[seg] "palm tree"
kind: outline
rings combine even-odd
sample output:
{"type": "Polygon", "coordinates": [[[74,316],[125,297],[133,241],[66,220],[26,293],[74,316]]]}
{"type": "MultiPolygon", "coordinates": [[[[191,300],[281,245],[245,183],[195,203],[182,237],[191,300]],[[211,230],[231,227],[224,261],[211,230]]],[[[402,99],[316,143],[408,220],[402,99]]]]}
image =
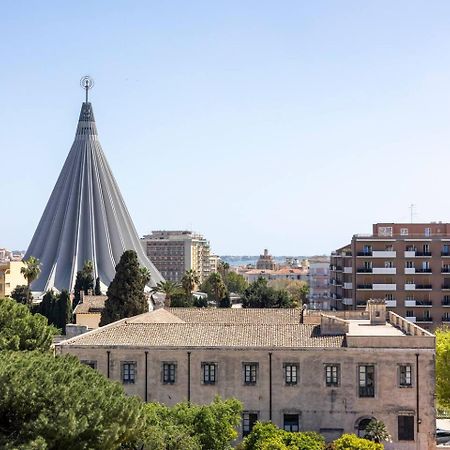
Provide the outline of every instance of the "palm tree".
{"type": "Polygon", "coordinates": [[[20,272],[24,277],[27,281],[27,285],[28,291],[30,291],[30,287],[33,281],[37,279],[41,271],[40,266],[40,261],[36,257],[30,256],[27,260],[23,260],[25,267],[21,268],[20,272]]]}
{"type": "Polygon", "coordinates": [[[151,273],[148,268],[144,266],[140,266],[140,271],[143,278],[144,285],[146,285],[150,282],[151,278],[151,273]]]}
{"type": "Polygon", "coordinates": [[[161,293],[165,294],[165,302],[166,306],[170,306],[171,298],[176,294],[180,292],[181,288],[181,284],[169,280],[163,281],[157,283],[155,287],[152,288],[151,293],[161,293]]]}
{"type": "Polygon", "coordinates": [[[211,292],[213,297],[213,299],[216,303],[217,306],[221,300],[227,295],[227,290],[222,278],[222,277],[219,272],[214,272],[209,276],[208,280],[210,284],[211,288],[211,292]]]}
{"type": "Polygon", "coordinates": [[[198,273],[196,270],[191,269],[187,271],[186,271],[181,280],[181,284],[186,294],[186,298],[190,298],[192,292],[198,284],[199,284],[200,280],[198,273]]]}

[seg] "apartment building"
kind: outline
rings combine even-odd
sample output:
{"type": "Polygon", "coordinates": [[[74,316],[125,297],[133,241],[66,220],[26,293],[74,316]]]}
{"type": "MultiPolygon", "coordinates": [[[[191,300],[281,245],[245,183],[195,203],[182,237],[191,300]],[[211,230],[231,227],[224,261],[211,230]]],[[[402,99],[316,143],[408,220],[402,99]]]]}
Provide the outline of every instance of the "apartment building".
{"type": "Polygon", "coordinates": [[[385,448],[392,450],[434,449],[435,421],[434,398],[434,370],[435,340],[433,335],[386,309],[383,301],[369,301],[367,311],[348,311],[327,315],[309,311],[303,316],[300,309],[250,309],[176,308],[158,309],[133,318],[126,319],[56,344],[56,354],[72,354],[110,379],[121,382],[129,395],[140,396],[144,401],[160,402],[170,406],[185,400],[205,405],[217,396],[238,398],[244,405],[240,438],[248,434],[256,420],[269,421],[289,431],[318,431],[331,441],[345,432],[363,434],[365,427],[372,417],[383,421],[392,436],[392,443],[387,443],[385,448]]]}
{"type": "Polygon", "coordinates": [[[378,223],[373,225],[373,233],[368,235],[358,234],[353,236],[351,243],[331,253],[330,268],[330,290],[333,306],[337,309],[352,309],[365,308],[368,300],[372,298],[385,298],[388,308],[412,322],[417,322],[426,329],[431,329],[444,324],[450,324],[450,223],[378,223]]]}
{"type": "Polygon", "coordinates": [[[179,282],[186,271],[191,269],[196,270],[199,275],[201,284],[212,272],[211,263],[215,264],[216,258],[211,258],[210,247],[210,243],[200,234],[189,231],[152,231],[152,234],[144,236],[142,242],[147,255],[165,279],[170,281],[179,282]]]}
{"type": "Polygon", "coordinates": [[[0,262],[0,298],[6,297],[10,297],[12,292],[17,286],[22,285],[27,285],[27,281],[21,272],[21,268],[26,266],[22,261],[4,260],[6,261],[0,262]]]}

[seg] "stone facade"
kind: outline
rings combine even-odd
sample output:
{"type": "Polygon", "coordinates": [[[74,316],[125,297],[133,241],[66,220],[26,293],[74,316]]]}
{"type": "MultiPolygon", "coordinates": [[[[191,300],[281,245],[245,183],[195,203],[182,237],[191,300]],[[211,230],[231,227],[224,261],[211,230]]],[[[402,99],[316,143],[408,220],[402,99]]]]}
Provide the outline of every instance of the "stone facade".
{"type": "MultiPolygon", "coordinates": [[[[58,344],[55,351],[61,354],[70,353],[94,367],[110,379],[123,382],[126,393],[139,396],[146,401],[155,401],[170,405],[187,400],[197,403],[210,403],[217,394],[223,397],[235,397],[243,402],[246,423],[256,418],[261,421],[270,420],[278,426],[293,430],[315,430],[332,440],[344,432],[358,433],[367,419],[374,417],[384,422],[394,441],[385,448],[393,450],[433,449],[435,428],[434,401],[434,336],[391,312],[381,324],[379,311],[383,312],[383,304],[375,303],[372,324],[367,313],[348,312],[338,317],[308,313],[301,324],[299,310],[228,310],[162,309],[119,322],[58,344]]],[[[240,437],[248,431],[241,428],[240,437]]]]}

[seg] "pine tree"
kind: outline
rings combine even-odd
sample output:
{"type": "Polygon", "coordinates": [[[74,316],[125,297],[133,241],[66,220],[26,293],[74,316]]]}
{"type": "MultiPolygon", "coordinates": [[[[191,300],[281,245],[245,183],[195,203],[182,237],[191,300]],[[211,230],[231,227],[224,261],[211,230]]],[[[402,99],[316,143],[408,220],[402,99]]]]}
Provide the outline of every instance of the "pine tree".
{"type": "Polygon", "coordinates": [[[116,268],[116,273],[114,278],[109,286],[107,293],[107,298],[100,322],[100,327],[124,318],[134,316],[148,311],[148,305],[144,294],[145,278],[141,270],[136,252],[132,250],[126,250],[123,254],[116,268]]]}

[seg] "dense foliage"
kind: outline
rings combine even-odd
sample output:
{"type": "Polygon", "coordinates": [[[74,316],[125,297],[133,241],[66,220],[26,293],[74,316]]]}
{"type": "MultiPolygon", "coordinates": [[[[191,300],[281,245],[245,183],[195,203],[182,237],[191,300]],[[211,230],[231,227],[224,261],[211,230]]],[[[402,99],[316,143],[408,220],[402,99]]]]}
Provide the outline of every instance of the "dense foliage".
{"type": "Polygon", "coordinates": [[[72,449],[115,449],[122,443],[134,440],[142,427],[143,409],[140,400],[125,395],[121,386],[108,380],[96,371],[80,363],[76,358],[69,356],[55,357],[48,353],[26,352],[0,352],[0,386],[9,388],[0,390],[0,448],[5,449],[72,449]]]}
{"type": "Polygon", "coordinates": [[[288,291],[284,290],[277,290],[269,286],[267,280],[261,277],[251,284],[244,292],[242,296],[242,306],[245,308],[289,308],[298,306],[297,302],[294,301],[288,291]]]}
{"type": "Polygon", "coordinates": [[[294,303],[298,306],[307,303],[308,296],[309,292],[309,285],[304,281],[298,280],[281,279],[277,280],[272,280],[269,282],[269,286],[277,290],[283,290],[287,291],[291,298],[294,303]]]}
{"type": "Polygon", "coordinates": [[[200,287],[200,290],[208,295],[208,301],[213,302],[216,306],[223,307],[227,307],[231,306],[229,298],[229,294],[221,275],[219,272],[213,272],[202,284],[200,287]]]}
{"type": "Polygon", "coordinates": [[[435,330],[436,342],[436,395],[439,406],[446,408],[450,408],[450,329],[447,327],[435,330]]]}
{"type": "Polygon", "coordinates": [[[71,323],[72,319],[72,305],[69,294],[65,289],[59,294],[57,294],[53,291],[48,291],[44,296],[41,302],[35,309],[35,311],[46,317],[49,323],[60,329],[63,334],[65,334],[66,324],[71,323]]]}
{"type": "Polygon", "coordinates": [[[31,299],[30,292],[28,286],[24,285],[19,285],[14,288],[14,289],[11,294],[11,298],[12,298],[17,302],[22,304],[29,305],[31,304],[31,299]]]}
{"type": "Polygon", "coordinates": [[[242,275],[237,273],[233,271],[228,271],[224,278],[224,282],[228,291],[233,293],[242,294],[248,286],[248,283],[242,275]]]}
{"type": "Polygon", "coordinates": [[[210,405],[196,405],[185,402],[169,407],[159,404],[152,403],[145,405],[145,431],[143,435],[144,449],[149,450],[224,450],[232,448],[231,442],[237,438],[236,428],[241,420],[242,404],[234,399],[221,400],[218,396],[210,405]]]}
{"type": "Polygon", "coordinates": [[[126,250],[123,254],[119,262],[116,267],[116,274],[109,287],[107,293],[107,298],[101,318],[100,327],[127,317],[131,317],[148,311],[148,305],[147,300],[144,294],[144,288],[148,280],[146,275],[141,269],[136,252],[133,250],[126,250]]]}
{"type": "Polygon", "coordinates": [[[384,448],[383,444],[373,442],[364,438],[360,438],[353,434],[344,434],[327,447],[327,450],[383,450],[384,448]]]}
{"type": "Polygon", "coordinates": [[[390,441],[391,437],[387,429],[385,424],[380,420],[372,419],[368,424],[364,430],[365,434],[364,437],[369,440],[379,443],[385,441],[390,441]]]}
{"type": "Polygon", "coordinates": [[[0,351],[9,350],[17,351],[30,350],[41,350],[46,351],[50,349],[53,337],[57,330],[54,327],[48,326],[47,319],[39,314],[32,314],[27,306],[18,303],[11,299],[0,299],[0,351]]]}
{"type": "Polygon", "coordinates": [[[81,299],[81,293],[82,291],[87,295],[89,291],[94,289],[94,267],[92,262],[88,260],[84,264],[82,270],[77,272],[74,288],[74,294],[73,309],[77,306],[81,299]]]}
{"type": "Polygon", "coordinates": [[[313,432],[289,432],[281,429],[270,423],[256,423],[251,432],[243,441],[238,448],[241,450],[288,450],[294,449],[299,450],[325,450],[325,440],[320,434],[313,432]]]}

